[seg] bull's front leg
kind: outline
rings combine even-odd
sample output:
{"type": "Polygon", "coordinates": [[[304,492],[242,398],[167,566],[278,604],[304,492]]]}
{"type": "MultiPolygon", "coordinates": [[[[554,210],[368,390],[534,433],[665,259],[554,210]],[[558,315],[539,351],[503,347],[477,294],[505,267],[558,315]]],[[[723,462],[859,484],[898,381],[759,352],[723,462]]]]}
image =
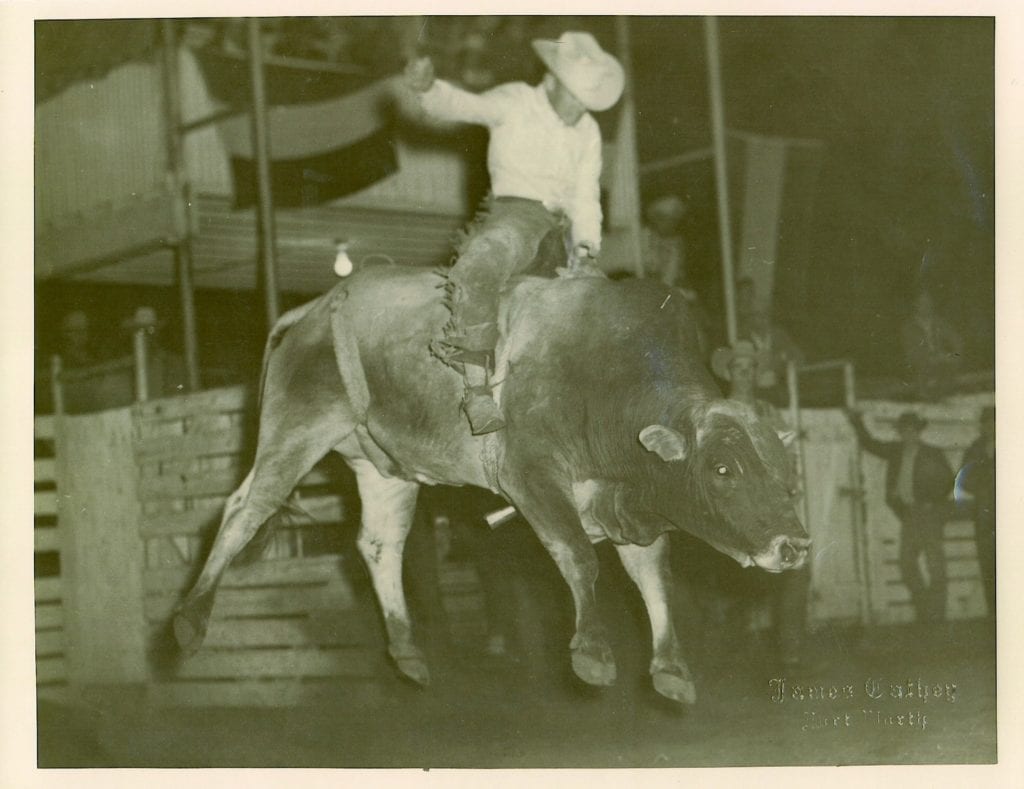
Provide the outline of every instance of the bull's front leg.
{"type": "Polygon", "coordinates": [[[575,606],[576,631],[570,643],[573,670],[580,679],[591,685],[606,686],[613,684],[617,673],[613,654],[607,639],[606,630],[598,614],[595,587],[599,567],[597,556],[581,525],[575,509],[554,489],[541,494],[515,498],[516,506],[532,526],[543,544],[554,560],[571,591],[575,606]]]}
{"type": "Polygon", "coordinates": [[[650,669],[655,689],[663,696],[678,702],[693,704],[696,699],[695,683],[682,654],[672,615],[672,582],[668,559],[669,539],[667,534],[663,534],[649,546],[616,545],[622,564],[639,589],[647,609],[652,631],[653,651],[650,669]]]}

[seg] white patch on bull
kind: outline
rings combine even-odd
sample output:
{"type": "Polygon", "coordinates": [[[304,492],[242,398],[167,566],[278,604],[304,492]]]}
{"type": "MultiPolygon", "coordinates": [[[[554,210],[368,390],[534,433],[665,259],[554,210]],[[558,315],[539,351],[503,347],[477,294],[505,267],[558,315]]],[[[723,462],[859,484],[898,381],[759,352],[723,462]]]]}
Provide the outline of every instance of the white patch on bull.
{"type": "Polygon", "coordinates": [[[711,430],[712,416],[721,415],[734,419],[749,431],[750,424],[756,421],[757,417],[753,409],[745,404],[735,400],[720,399],[696,407],[693,416],[693,420],[697,431],[696,435],[698,447],[703,444],[711,430]]]}
{"type": "Polygon", "coordinates": [[[789,538],[783,535],[778,535],[773,539],[765,550],[753,556],[754,563],[760,568],[773,573],[780,573],[787,569],[798,569],[806,564],[808,557],[808,549],[811,544],[810,539],[794,538],[789,538]],[[801,552],[797,563],[786,562],[784,563],[781,550],[783,545],[787,545],[792,549],[801,552]]]}
{"type": "Polygon", "coordinates": [[[509,330],[506,302],[511,300],[502,298],[499,310],[498,322],[499,330],[499,338],[495,352],[495,367],[491,380],[493,397],[500,409],[502,405],[503,384],[509,372],[509,361],[512,351],[512,343],[508,340],[509,330]]]}
{"type": "MultiPolygon", "coordinates": [[[[753,408],[737,400],[721,399],[695,406],[691,412],[691,416],[695,425],[697,447],[701,446],[712,431],[712,416],[719,415],[735,420],[750,438],[757,456],[768,465],[772,464],[771,459],[765,455],[765,446],[761,440],[764,436],[764,428],[767,423],[756,414],[753,408]]],[[[791,445],[795,437],[794,431],[768,431],[776,433],[785,448],[791,445]]]]}
{"type": "Polygon", "coordinates": [[[607,539],[607,535],[600,523],[595,517],[593,512],[595,499],[605,484],[598,480],[589,479],[579,482],[573,482],[572,489],[575,505],[585,532],[592,543],[597,543],[607,539]]]}
{"type": "Polygon", "coordinates": [[[654,424],[646,427],[641,430],[638,437],[642,445],[649,451],[656,453],[663,461],[676,461],[685,460],[687,453],[686,440],[684,436],[671,428],[660,424],[654,424]]]}

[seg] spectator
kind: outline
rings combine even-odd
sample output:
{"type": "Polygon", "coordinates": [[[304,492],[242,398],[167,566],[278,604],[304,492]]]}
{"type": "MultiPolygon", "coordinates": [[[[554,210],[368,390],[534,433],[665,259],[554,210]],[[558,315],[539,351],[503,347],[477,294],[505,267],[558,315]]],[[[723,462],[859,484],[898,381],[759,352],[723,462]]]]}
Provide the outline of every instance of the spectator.
{"type": "MultiPolygon", "coordinates": [[[[137,331],[144,331],[147,336],[147,345],[145,357],[148,397],[155,398],[178,395],[187,391],[187,377],[183,358],[165,347],[163,341],[163,322],[151,307],[139,307],[130,318],[122,322],[122,328],[133,335],[137,331]]],[[[136,391],[135,398],[140,395],[136,391]]]]}
{"type": "Polygon", "coordinates": [[[911,314],[902,327],[901,336],[904,361],[909,379],[918,397],[927,400],[939,399],[950,390],[953,377],[958,373],[962,365],[963,342],[958,333],[942,319],[935,306],[933,298],[927,290],[921,290],[915,297],[911,314]]]}
{"type": "Polygon", "coordinates": [[[89,318],[85,312],[80,310],[76,310],[66,314],[61,321],[61,331],[59,343],[59,354],[65,368],[76,368],[85,367],[96,363],[97,359],[94,348],[89,318]]]}
{"type": "Polygon", "coordinates": [[[61,372],[50,381],[54,410],[75,414],[90,412],[106,407],[106,395],[102,380],[93,373],[100,361],[95,344],[89,317],[84,311],[76,310],[65,315],[62,321],[57,353],[61,372]]]}
{"type": "Polygon", "coordinates": [[[946,570],[943,549],[944,503],[952,486],[953,473],[942,451],[921,441],[920,435],[927,423],[914,412],[908,411],[898,416],[896,428],[901,440],[888,442],[877,440],[868,432],[859,413],[848,409],[847,415],[864,449],[886,461],[886,502],[901,521],[899,564],[904,583],[909,590],[919,621],[941,621],[945,618],[946,596],[946,570]],[[927,587],[918,565],[918,557],[923,553],[928,566],[929,582],[927,587]]]}
{"type": "MultiPolygon", "coordinates": [[[[757,351],[751,342],[740,340],[731,348],[719,348],[712,357],[712,366],[716,374],[730,383],[729,396],[752,407],[756,413],[778,431],[785,432],[789,429],[775,407],[757,397],[756,389],[759,382],[766,380],[770,367],[769,355],[757,351]]],[[[810,565],[799,570],[785,573],[768,581],[780,656],[783,666],[794,668],[801,663],[806,625],[807,604],[810,581],[810,565]]],[[[795,471],[796,463],[795,451],[789,455],[795,471]]]]}
{"type": "Polygon", "coordinates": [[[763,387],[771,388],[784,381],[787,364],[792,361],[799,365],[804,363],[805,357],[802,351],[784,328],[773,322],[769,310],[758,306],[754,281],[748,277],[740,277],[736,284],[737,339],[750,341],[758,351],[767,354],[770,359],[770,365],[765,373],[763,387]]]}
{"type": "Polygon", "coordinates": [[[768,419],[777,427],[783,426],[775,409],[770,403],[757,398],[757,389],[765,387],[771,377],[771,358],[766,352],[758,350],[751,341],[739,340],[731,347],[718,348],[711,357],[711,365],[714,373],[729,384],[729,397],[743,402],[752,407],[759,417],[768,419]]]}
{"type": "Polygon", "coordinates": [[[991,618],[995,616],[996,581],[995,577],[996,563],[995,503],[996,489],[996,420],[994,407],[986,407],[982,411],[979,423],[980,437],[965,451],[957,485],[973,496],[974,524],[977,555],[988,614],[991,618]]]}
{"type": "Polygon", "coordinates": [[[683,287],[686,281],[685,270],[685,245],[679,224],[686,212],[686,205],[677,195],[669,195],[655,200],[648,204],[646,212],[646,224],[642,231],[642,241],[643,269],[645,277],[658,280],[669,287],[683,287]]]}

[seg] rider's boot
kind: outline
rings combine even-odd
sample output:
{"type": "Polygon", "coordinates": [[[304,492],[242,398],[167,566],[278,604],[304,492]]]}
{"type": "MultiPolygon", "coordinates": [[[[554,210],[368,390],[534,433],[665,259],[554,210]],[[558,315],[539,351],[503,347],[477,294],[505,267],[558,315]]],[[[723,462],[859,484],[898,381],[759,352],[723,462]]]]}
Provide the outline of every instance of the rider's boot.
{"type": "Polygon", "coordinates": [[[474,435],[483,435],[502,429],[505,425],[497,404],[492,395],[492,389],[488,380],[488,367],[467,363],[463,364],[466,388],[462,406],[470,423],[471,431],[474,435]]]}
{"type": "Polygon", "coordinates": [[[499,336],[495,322],[491,321],[467,325],[458,335],[449,335],[434,348],[448,364],[461,363],[466,388],[462,406],[470,423],[473,435],[481,435],[499,430],[505,425],[497,405],[493,398],[489,377],[494,365],[494,350],[499,336]]]}

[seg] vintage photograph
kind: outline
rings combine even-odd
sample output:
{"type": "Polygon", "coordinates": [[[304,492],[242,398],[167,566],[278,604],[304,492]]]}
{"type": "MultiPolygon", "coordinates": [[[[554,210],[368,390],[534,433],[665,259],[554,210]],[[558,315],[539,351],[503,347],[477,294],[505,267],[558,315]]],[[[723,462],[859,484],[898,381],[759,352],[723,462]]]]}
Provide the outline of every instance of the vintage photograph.
{"type": "Polygon", "coordinates": [[[491,15],[34,19],[33,23],[35,760],[38,768],[646,768],[997,763],[996,596],[996,19],[992,16],[541,16],[491,15]]]}

